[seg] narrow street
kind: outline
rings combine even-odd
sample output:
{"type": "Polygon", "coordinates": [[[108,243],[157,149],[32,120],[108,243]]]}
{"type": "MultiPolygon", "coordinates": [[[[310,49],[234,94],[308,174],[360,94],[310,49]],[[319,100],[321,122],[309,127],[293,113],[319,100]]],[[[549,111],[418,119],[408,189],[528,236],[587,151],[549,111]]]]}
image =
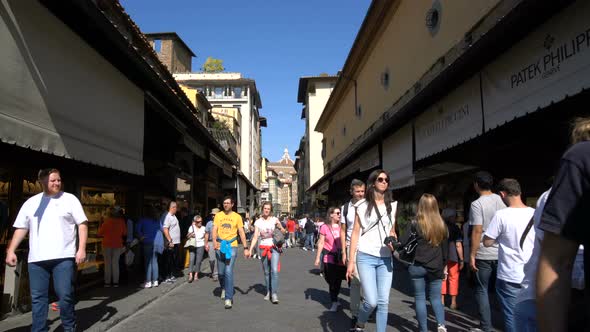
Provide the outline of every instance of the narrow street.
{"type": "MultiPolygon", "coordinates": [[[[185,283],[115,326],[109,331],[283,331],[347,331],[349,327],[349,305],[348,288],[343,288],[341,299],[344,309],[336,313],[328,312],[329,298],[327,286],[323,278],[317,275],[312,263],[314,254],[297,249],[286,249],[281,261],[282,265],[279,296],[280,304],[274,305],[263,300],[264,290],[260,261],[252,259],[245,260],[242,255],[236,263],[234,307],[230,310],[225,310],[219,297],[220,291],[217,283],[206,277],[193,284],[185,283]]],[[[417,325],[414,317],[413,298],[393,288],[391,291],[388,321],[392,331],[417,331],[417,325]]],[[[449,321],[447,326],[450,331],[463,331],[476,326],[470,317],[455,311],[448,310],[446,316],[449,321]]],[[[368,323],[367,331],[374,331],[374,323],[368,323]]],[[[430,316],[431,328],[436,328],[432,316],[430,316]]]]}

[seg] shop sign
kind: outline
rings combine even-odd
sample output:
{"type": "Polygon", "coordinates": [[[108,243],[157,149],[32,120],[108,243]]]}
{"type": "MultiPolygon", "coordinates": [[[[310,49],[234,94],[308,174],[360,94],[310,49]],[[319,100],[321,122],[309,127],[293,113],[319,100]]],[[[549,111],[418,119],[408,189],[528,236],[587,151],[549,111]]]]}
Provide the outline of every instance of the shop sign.
{"type": "Polygon", "coordinates": [[[415,121],[416,156],[416,160],[420,160],[469,140],[482,134],[482,122],[481,99],[479,80],[479,75],[475,75],[419,116],[415,121]]]}
{"type": "Polygon", "coordinates": [[[398,189],[414,185],[413,163],[412,140],[412,128],[411,124],[407,124],[407,125],[399,129],[383,141],[383,169],[389,173],[390,183],[389,182],[390,189],[398,189]]]}
{"type": "Polygon", "coordinates": [[[224,165],[224,163],[222,159],[214,153],[210,151],[209,156],[209,160],[215,165],[223,169],[224,165]]]}
{"type": "Polygon", "coordinates": [[[376,168],[380,166],[379,149],[377,145],[376,145],[360,156],[360,165],[359,169],[361,172],[376,168]]]}
{"type": "Polygon", "coordinates": [[[577,1],[537,29],[483,70],[483,97],[486,130],[491,129],[556,102],[590,87],[590,19],[590,1],[577,1]]]}

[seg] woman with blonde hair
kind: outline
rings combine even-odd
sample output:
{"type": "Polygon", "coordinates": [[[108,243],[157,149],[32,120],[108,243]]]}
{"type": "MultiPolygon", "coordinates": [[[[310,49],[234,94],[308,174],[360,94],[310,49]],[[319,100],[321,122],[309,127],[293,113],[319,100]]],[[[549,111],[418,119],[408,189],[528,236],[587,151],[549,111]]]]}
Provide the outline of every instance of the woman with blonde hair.
{"type": "Polygon", "coordinates": [[[429,299],[433,308],[438,326],[437,332],[446,332],[444,313],[444,309],[441,298],[442,281],[447,277],[447,267],[446,260],[448,252],[448,233],[447,228],[440,214],[437,200],[433,195],[425,193],[421,197],[418,204],[416,218],[411,225],[411,230],[406,232],[406,236],[412,233],[416,234],[417,245],[415,251],[414,263],[407,268],[411,278],[414,290],[416,316],[419,324],[420,331],[428,331],[427,324],[426,289],[429,289],[429,299]]]}

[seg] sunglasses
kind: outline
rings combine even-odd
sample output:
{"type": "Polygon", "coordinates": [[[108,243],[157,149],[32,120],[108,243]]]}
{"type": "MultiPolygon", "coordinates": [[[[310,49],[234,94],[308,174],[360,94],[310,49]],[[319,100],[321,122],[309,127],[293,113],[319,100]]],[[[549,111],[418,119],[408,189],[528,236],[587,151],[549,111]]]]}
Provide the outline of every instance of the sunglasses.
{"type": "Polygon", "coordinates": [[[377,182],[381,183],[386,182],[384,183],[389,183],[389,178],[378,177],[377,180],[377,182]]]}
{"type": "Polygon", "coordinates": [[[339,215],[342,213],[338,212],[333,212],[333,214],[339,215]]]}

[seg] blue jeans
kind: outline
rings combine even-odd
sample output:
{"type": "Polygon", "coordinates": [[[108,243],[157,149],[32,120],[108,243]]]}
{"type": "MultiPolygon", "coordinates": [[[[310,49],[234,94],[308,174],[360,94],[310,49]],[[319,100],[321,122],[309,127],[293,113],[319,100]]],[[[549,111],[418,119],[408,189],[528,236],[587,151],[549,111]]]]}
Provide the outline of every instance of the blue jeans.
{"type": "Polygon", "coordinates": [[[278,267],[280,255],[278,251],[273,248],[272,251],[272,257],[270,263],[267,257],[262,257],[262,266],[265,278],[264,279],[267,292],[272,292],[272,294],[277,294],[279,287],[279,276],[278,267]],[[270,279],[270,285],[268,284],[270,279]]]}
{"type": "Polygon", "coordinates": [[[426,290],[428,285],[429,297],[436,319],[438,325],[445,325],[444,309],[441,300],[442,279],[428,280],[427,272],[424,267],[417,265],[412,265],[408,267],[408,271],[411,278],[414,290],[416,316],[419,324],[420,331],[424,332],[428,331],[427,324],[426,290]]]}
{"type": "Polygon", "coordinates": [[[156,250],[154,248],[153,244],[143,244],[143,251],[145,260],[146,278],[146,282],[151,282],[158,281],[159,273],[159,269],[156,250]]]}
{"type": "Polygon", "coordinates": [[[478,305],[480,316],[480,327],[483,331],[488,332],[492,330],[491,314],[488,291],[490,280],[495,279],[497,272],[497,268],[498,260],[480,260],[476,259],[476,266],[478,270],[475,274],[476,279],[475,292],[475,298],[478,305]]]}
{"type": "Polygon", "coordinates": [[[48,294],[50,277],[53,276],[53,283],[55,291],[59,299],[60,317],[64,331],[75,331],[76,326],[75,307],[74,282],[75,262],[73,258],[58,259],[29,263],[28,268],[32,305],[32,332],[48,331],[47,321],[48,311],[48,294]]]}
{"type": "Polygon", "coordinates": [[[496,291],[498,295],[500,303],[502,307],[504,315],[505,325],[505,332],[515,332],[514,311],[516,305],[516,301],[518,293],[520,292],[522,288],[520,284],[509,282],[499,279],[497,279],[496,284],[496,291]]]}
{"type": "Polygon", "coordinates": [[[314,249],[314,234],[312,233],[308,233],[307,235],[306,233],[305,247],[309,249],[314,249]]]}
{"type": "Polygon", "coordinates": [[[357,266],[363,292],[364,296],[364,300],[359,311],[358,322],[363,327],[373,310],[377,307],[376,322],[376,332],[382,332],[386,331],[387,326],[389,297],[392,284],[393,270],[392,257],[379,257],[366,254],[362,252],[357,252],[357,266]]]}
{"type": "Polygon", "coordinates": [[[514,309],[514,315],[515,329],[520,332],[537,332],[536,303],[534,299],[530,299],[517,303],[514,309]]]}
{"type": "Polygon", "coordinates": [[[225,290],[225,299],[233,300],[234,290],[234,281],[233,272],[235,264],[237,257],[237,247],[232,247],[231,260],[230,258],[229,262],[225,259],[225,255],[218,250],[216,250],[216,254],[218,266],[218,277],[220,284],[221,288],[225,290]]]}

